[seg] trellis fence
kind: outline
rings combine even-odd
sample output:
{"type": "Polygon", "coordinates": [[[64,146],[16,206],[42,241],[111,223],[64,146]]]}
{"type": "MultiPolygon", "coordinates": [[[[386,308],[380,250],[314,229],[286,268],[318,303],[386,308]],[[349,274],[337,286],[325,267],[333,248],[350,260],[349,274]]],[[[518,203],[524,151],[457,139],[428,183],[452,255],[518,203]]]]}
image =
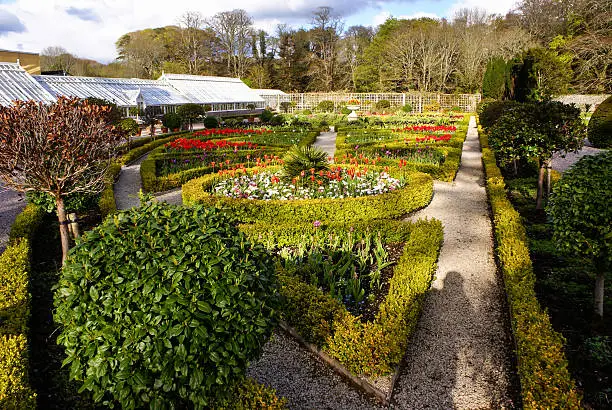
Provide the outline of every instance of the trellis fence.
{"type": "Polygon", "coordinates": [[[458,107],[465,112],[472,112],[476,110],[476,106],[481,99],[481,94],[451,94],[409,92],[411,93],[302,93],[261,95],[268,107],[277,110],[286,108],[289,113],[304,110],[316,111],[320,101],[332,101],[336,111],[347,105],[349,100],[358,100],[360,104],[359,112],[376,111],[376,104],[382,100],[389,101],[392,107],[402,107],[408,104],[412,107],[412,112],[419,113],[425,111],[425,107],[439,104],[440,108],[447,109],[458,107]],[[289,103],[280,105],[284,102],[289,103]]]}

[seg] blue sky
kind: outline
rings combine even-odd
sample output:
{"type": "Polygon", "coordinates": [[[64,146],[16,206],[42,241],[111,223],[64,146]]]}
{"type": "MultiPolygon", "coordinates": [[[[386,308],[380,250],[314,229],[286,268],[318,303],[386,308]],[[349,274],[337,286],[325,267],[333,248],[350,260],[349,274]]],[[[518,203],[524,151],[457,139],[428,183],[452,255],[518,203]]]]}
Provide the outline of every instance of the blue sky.
{"type": "Polygon", "coordinates": [[[427,17],[452,17],[457,9],[464,7],[479,7],[493,13],[505,13],[513,7],[515,0],[328,0],[319,3],[315,0],[227,0],[221,1],[181,0],[0,0],[0,49],[6,49],[39,52],[47,46],[61,46],[80,57],[95,59],[102,62],[110,62],[116,57],[115,42],[123,33],[145,28],[176,24],[179,16],[186,11],[198,11],[208,18],[218,12],[240,8],[245,9],[254,19],[255,26],[273,32],[277,24],[285,23],[295,27],[309,27],[313,10],[319,6],[331,6],[345,21],[345,27],[356,25],[376,26],[391,16],[398,18],[427,17]]]}

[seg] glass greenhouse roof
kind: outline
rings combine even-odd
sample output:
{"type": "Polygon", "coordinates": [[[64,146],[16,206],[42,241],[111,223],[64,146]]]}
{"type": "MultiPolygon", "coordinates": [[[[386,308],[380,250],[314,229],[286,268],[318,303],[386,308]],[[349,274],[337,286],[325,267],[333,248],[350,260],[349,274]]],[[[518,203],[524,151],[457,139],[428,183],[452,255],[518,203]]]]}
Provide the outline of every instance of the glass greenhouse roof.
{"type": "Polygon", "coordinates": [[[194,103],[199,104],[240,103],[252,103],[265,101],[254,91],[250,88],[238,78],[234,78],[203,76],[175,74],[163,74],[158,81],[168,84],[176,89],[194,103]]]}
{"type": "Polygon", "coordinates": [[[0,63],[0,105],[7,106],[11,105],[13,101],[19,100],[23,101],[32,100],[39,102],[51,102],[55,101],[54,96],[48,92],[22,68],[16,63],[0,63]]]}
{"type": "Polygon", "coordinates": [[[58,96],[62,95],[82,98],[93,97],[104,99],[113,102],[119,106],[124,107],[135,106],[142,101],[146,106],[179,105],[191,102],[170,86],[154,80],[115,78],[82,77],[64,76],[34,76],[35,80],[53,95],[58,96]]]}

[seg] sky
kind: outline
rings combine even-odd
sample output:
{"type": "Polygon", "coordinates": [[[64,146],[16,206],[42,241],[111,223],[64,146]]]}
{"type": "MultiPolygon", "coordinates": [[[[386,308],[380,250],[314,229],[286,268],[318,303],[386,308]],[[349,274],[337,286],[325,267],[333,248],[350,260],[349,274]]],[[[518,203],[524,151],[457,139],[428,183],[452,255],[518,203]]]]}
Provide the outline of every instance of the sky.
{"type": "Polygon", "coordinates": [[[314,10],[320,6],[328,6],[345,21],[345,28],[354,25],[377,26],[389,18],[447,17],[451,19],[457,9],[478,7],[491,13],[504,14],[513,8],[517,0],[273,0],[80,0],[0,0],[0,49],[17,50],[37,53],[49,46],[61,46],[79,57],[93,59],[107,64],[116,58],[115,42],[121,35],[136,30],[176,24],[180,15],[187,11],[197,11],[207,18],[218,12],[244,8],[253,18],[255,27],[273,33],[277,24],[285,23],[293,27],[310,27],[314,10]]]}

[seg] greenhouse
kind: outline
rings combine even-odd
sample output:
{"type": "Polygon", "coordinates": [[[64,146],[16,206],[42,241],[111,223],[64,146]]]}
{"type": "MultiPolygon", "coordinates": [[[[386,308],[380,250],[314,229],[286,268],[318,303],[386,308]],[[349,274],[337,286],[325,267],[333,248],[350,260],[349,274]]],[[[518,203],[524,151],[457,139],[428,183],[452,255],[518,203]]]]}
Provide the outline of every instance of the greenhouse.
{"type": "Polygon", "coordinates": [[[6,106],[10,105],[13,101],[19,100],[23,101],[28,100],[33,100],[39,102],[52,102],[55,100],[54,96],[47,91],[30,75],[17,63],[0,63],[0,105],[6,106]]]}

